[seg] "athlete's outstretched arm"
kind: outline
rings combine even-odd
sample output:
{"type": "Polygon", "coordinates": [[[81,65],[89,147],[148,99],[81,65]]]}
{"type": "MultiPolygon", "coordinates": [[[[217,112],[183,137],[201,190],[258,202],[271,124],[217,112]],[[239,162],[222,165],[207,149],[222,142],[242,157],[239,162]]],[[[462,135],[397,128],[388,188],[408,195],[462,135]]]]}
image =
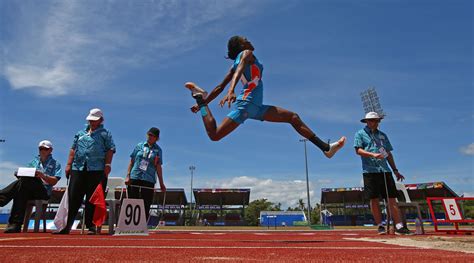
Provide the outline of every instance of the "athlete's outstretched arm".
{"type": "Polygon", "coordinates": [[[231,81],[234,74],[234,71],[232,67],[231,67],[224,78],[224,80],[212,90],[209,94],[205,99],[204,101],[207,105],[209,103],[217,97],[225,88],[230,81],[231,81]]]}
{"type": "Polygon", "coordinates": [[[235,102],[236,98],[234,91],[239,79],[240,79],[247,64],[250,64],[251,60],[253,60],[253,52],[250,50],[244,50],[239,64],[236,70],[232,77],[232,79],[227,95],[221,100],[219,104],[222,107],[227,101],[229,109],[233,102],[235,102]]]}
{"type": "MultiPolygon", "coordinates": [[[[221,83],[214,88],[204,100],[204,102],[206,105],[210,103],[213,100],[224,90],[227,85],[231,80],[233,76],[234,72],[233,68],[231,67],[221,83]]],[[[199,111],[199,107],[198,104],[196,104],[191,107],[191,111],[194,113],[198,112],[199,111]]]]}

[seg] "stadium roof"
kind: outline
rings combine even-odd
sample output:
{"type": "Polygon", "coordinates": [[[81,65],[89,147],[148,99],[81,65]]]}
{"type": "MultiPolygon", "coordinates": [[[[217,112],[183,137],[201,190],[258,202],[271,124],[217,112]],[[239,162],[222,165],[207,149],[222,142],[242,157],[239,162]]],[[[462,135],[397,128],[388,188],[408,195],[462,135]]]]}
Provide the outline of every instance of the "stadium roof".
{"type": "Polygon", "coordinates": [[[205,188],[201,189],[196,189],[196,187],[193,191],[197,206],[208,206],[212,205],[225,206],[244,206],[249,204],[250,189],[209,189],[205,188]]]}
{"type": "MultiPolygon", "coordinates": [[[[450,188],[443,182],[428,182],[430,183],[405,184],[406,188],[411,200],[426,200],[426,197],[457,197],[458,195],[450,188]]],[[[346,188],[322,188],[321,203],[366,203],[369,201],[365,196],[363,187],[348,187],[346,188]]]]}
{"type": "Polygon", "coordinates": [[[165,206],[184,206],[188,204],[188,202],[183,188],[167,188],[166,191],[166,200],[164,200],[164,197],[165,197],[164,192],[161,192],[161,190],[155,190],[153,201],[153,204],[162,205],[164,201],[165,201],[165,206]]]}
{"type": "MultiPolygon", "coordinates": [[[[182,206],[188,204],[185,193],[183,188],[168,188],[166,191],[166,206],[182,206]]],[[[52,203],[60,203],[61,200],[66,190],[66,187],[53,187],[52,195],[49,202],[52,203]]],[[[160,190],[155,190],[153,204],[162,205],[163,203],[163,192],[160,190]]],[[[120,189],[116,189],[115,195],[118,200],[120,197],[120,189]]],[[[125,198],[125,194],[123,197],[125,198]]]]}

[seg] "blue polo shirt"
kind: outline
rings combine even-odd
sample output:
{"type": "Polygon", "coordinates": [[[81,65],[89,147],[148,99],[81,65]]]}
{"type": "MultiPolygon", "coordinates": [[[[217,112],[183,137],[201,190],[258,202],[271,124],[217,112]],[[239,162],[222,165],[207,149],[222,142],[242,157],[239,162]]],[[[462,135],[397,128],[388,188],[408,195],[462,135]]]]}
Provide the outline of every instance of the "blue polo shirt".
{"type": "Polygon", "coordinates": [[[130,155],[130,156],[133,161],[133,166],[130,174],[130,178],[136,180],[141,180],[149,182],[155,184],[157,175],[156,176],[156,171],[155,160],[158,164],[162,165],[162,150],[156,143],[150,146],[147,141],[138,144],[130,155]],[[140,168],[144,162],[147,163],[146,170],[142,169],[145,167],[140,168]]]}
{"type": "MultiPolygon", "coordinates": [[[[31,168],[35,168],[45,174],[49,176],[53,176],[59,179],[60,181],[62,171],[60,163],[53,159],[51,154],[50,154],[45,162],[41,162],[40,160],[40,156],[39,155],[35,157],[32,161],[27,164],[27,166],[31,168]]],[[[42,180],[44,186],[48,194],[48,196],[51,196],[52,190],[52,185],[47,184],[47,183],[42,180]]]]}
{"type": "MultiPolygon", "coordinates": [[[[367,126],[360,130],[355,134],[354,145],[355,148],[361,148],[366,151],[373,153],[379,153],[379,147],[383,146],[387,152],[394,150],[392,146],[387,135],[381,131],[377,130],[373,133],[367,126]]],[[[361,155],[363,172],[366,173],[391,172],[386,159],[381,160],[379,159],[363,157],[361,155]]]]}
{"type": "Polygon", "coordinates": [[[96,130],[91,133],[88,132],[89,128],[87,124],[85,129],[81,130],[76,134],[71,148],[75,150],[74,159],[72,165],[72,170],[77,170],[82,171],[87,164],[87,171],[103,171],[105,167],[105,154],[110,150],[115,151],[115,145],[113,141],[111,133],[101,125],[96,130]]]}

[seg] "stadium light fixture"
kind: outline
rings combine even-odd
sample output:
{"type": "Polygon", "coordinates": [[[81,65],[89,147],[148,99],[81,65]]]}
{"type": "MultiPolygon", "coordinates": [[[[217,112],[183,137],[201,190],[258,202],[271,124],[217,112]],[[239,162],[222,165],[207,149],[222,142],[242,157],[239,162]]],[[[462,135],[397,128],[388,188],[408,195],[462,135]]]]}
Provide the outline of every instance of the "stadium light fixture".
{"type": "Polygon", "coordinates": [[[363,106],[365,113],[372,112],[376,112],[380,115],[378,116],[384,117],[386,116],[382,108],[376,91],[374,87],[370,87],[370,88],[360,93],[361,98],[363,105],[363,106]]]}

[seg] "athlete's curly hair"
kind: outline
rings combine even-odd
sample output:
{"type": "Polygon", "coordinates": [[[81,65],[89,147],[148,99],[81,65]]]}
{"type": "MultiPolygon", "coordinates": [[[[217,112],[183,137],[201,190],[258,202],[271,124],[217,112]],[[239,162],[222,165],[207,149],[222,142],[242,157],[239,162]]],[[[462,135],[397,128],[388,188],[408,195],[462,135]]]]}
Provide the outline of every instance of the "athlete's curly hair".
{"type": "Polygon", "coordinates": [[[242,37],[240,36],[234,36],[230,38],[228,42],[228,58],[234,60],[235,60],[238,54],[243,51],[243,46],[242,48],[241,41],[242,37]]]}

